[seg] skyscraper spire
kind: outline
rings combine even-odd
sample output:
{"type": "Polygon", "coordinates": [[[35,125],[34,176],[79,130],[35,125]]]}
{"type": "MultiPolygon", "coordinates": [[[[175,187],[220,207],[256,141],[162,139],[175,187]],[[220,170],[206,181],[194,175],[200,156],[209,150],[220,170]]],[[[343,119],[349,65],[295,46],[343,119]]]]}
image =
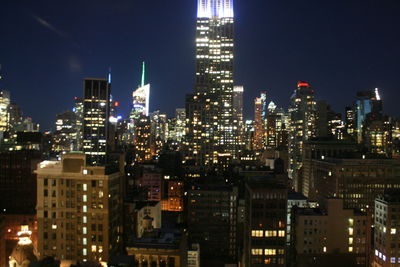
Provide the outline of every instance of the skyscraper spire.
{"type": "Polygon", "coordinates": [[[111,67],[109,67],[108,81],[109,84],[111,84],[111,67]]]}
{"type": "Polygon", "coordinates": [[[145,63],[143,60],[142,65],[142,71],[141,82],[141,86],[142,88],[145,84],[145,63]]]}

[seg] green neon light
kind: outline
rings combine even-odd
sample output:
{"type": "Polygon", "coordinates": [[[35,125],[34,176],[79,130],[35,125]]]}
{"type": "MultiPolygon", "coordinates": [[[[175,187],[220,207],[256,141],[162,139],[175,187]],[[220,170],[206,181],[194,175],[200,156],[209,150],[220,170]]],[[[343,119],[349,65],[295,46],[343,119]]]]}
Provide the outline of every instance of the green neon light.
{"type": "Polygon", "coordinates": [[[142,88],[145,84],[145,63],[143,60],[142,67],[142,75],[141,82],[141,86],[142,88]]]}

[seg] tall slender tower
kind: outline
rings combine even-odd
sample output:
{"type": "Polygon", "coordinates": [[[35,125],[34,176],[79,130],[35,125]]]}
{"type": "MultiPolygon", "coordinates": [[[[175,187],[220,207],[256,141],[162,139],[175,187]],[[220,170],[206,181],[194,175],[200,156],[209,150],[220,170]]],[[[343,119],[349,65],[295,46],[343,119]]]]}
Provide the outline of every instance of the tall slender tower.
{"type": "Polygon", "coordinates": [[[132,98],[133,96],[132,108],[130,116],[131,119],[137,119],[142,115],[149,116],[149,112],[150,84],[145,84],[145,62],[143,62],[142,65],[141,83],[138,88],[134,91],[133,90],[132,98]]]}
{"type": "Polygon", "coordinates": [[[106,79],[90,78],[86,78],[84,82],[83,117],[83,150],[87,157],[87,164],[93,166],[101,166],[106,164],[107,142],[109,135],[110,96],[111,86],[110,81],[106,79]]]}
{"type": "MultiPolygon", "coordinates": [[[[3,80],[1,73],[1,63],[0,65],[0,132],[3,132],[9,130],[9,115],[10,97],[10,93],[7,91],[3,90],[2,85],[2,78],[3,80]]],[[[1,140],[1,135],[0,138],[1,140]]]]}
{"type": "Polygon", "coordinates": [[[303,159],[302,157],[303,153],[303,145],[305,141],[315,136],[316,107],[316,103],[314,99],[314,91],[308,82],[298,81],[297,88],[291,98],[291,103],[289,110],[291,121],[289,143],[289,168],[288,173],[290,178],[293,179],[293,183],[295,190],[299,192],[302,183],[299,179],[301,178],[298,173],[302,165],[303,159]]]}
{"type": "Polygon", "coordinates": [[[234,37],[233,0],[198,0],[198,6],[196,36],[196,78],[194,92],[186,97],[187,129],[185,160],[194,160],[198,166],[206,166],[220,163],[220,159],[225,162],[236,158],[239,150],[239,124],[237,118],[233,113],[234,97],[234,83],[233,79],[234,37]]]}

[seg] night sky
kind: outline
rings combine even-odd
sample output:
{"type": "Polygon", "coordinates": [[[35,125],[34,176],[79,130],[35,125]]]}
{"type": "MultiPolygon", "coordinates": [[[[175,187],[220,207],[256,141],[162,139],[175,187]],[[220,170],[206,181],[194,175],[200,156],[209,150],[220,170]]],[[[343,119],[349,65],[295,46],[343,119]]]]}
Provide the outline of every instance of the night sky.
{"type": "MultiPolygon", "coordinates": [[[[0,63],[3,67],[3,88],[11,92],[12,101],[20,105],[26,116],[30,116],[41,125],[41,130],[52,129],[56,114],[73,107],[73,96],[82,96],[82,79],[86,77],[107,77],[108,67],[112,66],[112,92],[114,99],[120,101],[119,115],[128,115],[132,91],[140,83],[140,61],[145,60],[148,66],[147,81],[151,83],[150,111],[158,109],[172,116],[176,107],[184,107],[185,94],[193,91],[194,77],[196,0],[75,0],[62,1],[46,0],[0,0],[0,63]]],[[[234,0],[235,7],[236,61],[235,83],[245,85],[245,118],[253,118],[253,100],[261,90],[266,90],[269,98],[279,106],[287,107],[298,80],[308,80],[316,91],[317,99],[328,101],[336,111],[343,112],[345,106],[351,104],[357,91],[380,88],[386,114],[399,116],[400,72],[400,0],[234,0]]]]}

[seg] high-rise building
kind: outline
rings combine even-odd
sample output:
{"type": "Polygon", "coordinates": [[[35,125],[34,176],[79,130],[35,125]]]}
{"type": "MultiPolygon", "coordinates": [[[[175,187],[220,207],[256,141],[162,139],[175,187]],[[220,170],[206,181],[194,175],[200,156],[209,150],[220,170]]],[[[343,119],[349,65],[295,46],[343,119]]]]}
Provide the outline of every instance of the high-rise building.
{"type": "Polygon", "coordinates": [[[292,257],[291,262],[296,264],[292,266],[309,266],[313,267],[322,266],[369,266],[371,235],[371,226],[369,214],[363,213],[356,209],[347,209],[343,208],[343,199],[331,198],[326,200],[327,204],[326,211],[319,208],[300,208],[294,209],[293,224],[292,257]]]}
{"type": "MultiPolygon", "coordinates": [[[[1,74],[1,64],[0,67],[0,132],[4,132],[9,130],[9,113],[10,97],[10,93],[2,88],[4,86],[2,82],[3,78],[1,74]]],[[[1,135],[0,139],[2,139],[1,135]]]]}
{"type": "Polygon", "coordinates": [[[168,135],[168,123],[167,116],[166,114],[162,114],[159,110],[152,112],[149,117],[150,117],[151,127],[151,152],[152,156],[154,156],[159,155],[161,150],[166,142],[168,135]]]}
{"type": "Polygon", "coordinates": [[[243,110],[243,97],[244,87],[242,86],[234,86],[233,93],[233,115],[236,116],[234,120],[234,123],[238,125],[239,131],[238,130],[239,136],[238,140],[237,138],[238,144],[238,153],[240,153],[244,148],[244,140],[243,135],[244,131],[243,110]]]}
{"type": "Polygon", "coordinates": [[[353,108],[351,107],[346,107],[345,110],[345,130],[346,128],[347,139],[354,139],[355,127],[355,113],[353,108]]]}
{"type": "Polygon", "coordinates": [[[53,135],[53,141],[52,145],[53,145],[52,151],[59,153],[73,151],[77,144],[79,131],[76,124],[77,120],[76,115],[73,111],[66,111],[62,113],[58,114],[57,113],[55,125],[56,129],[53,135]]]}
{"type": "Polygon", "coordinates": [[[277,106],[271,101],[268,106],[268,113],[265,122],[266,126],[265,129],[266,133],[265,142],[267,148],[287,147],[288,134],[288,130],[290,122],[288,113],[282,108],[277,108],[277,106]]]}
{"type": "Polygon", "coordinates": [[[107,144],[109,133],[110,96],[111,85],[108,79],[86,78],[84,82],[83,117],[83,150],[87,157],[87,161],[88,165],[99,166],[106,164],[107,150],[107,144]]]}
{"type": "Polygon", "coordinates": [[[143,62],[142,65],[142,70],[141,83],[137,89],[133,91],[132,95],[133,99],[132,104],[133,104],[130,116],[131,119],[134,120],[138,119],[141,115],[149,116],[149,112],[150,90],[150,84],[145,84],[145,62],[143,62]]]}
{"type": "Polygon", "coordinates": [[[200,244],[201,250],[201,259],[203,266],[223,266],[224,263],[234,263],[237,259],[237,239],[236,235],[237,211],[237,205],[238,189],[224,184],[210,183],[202,185],[193,185],[188,192],[188,224],[189,240],[190,244],[196,243],[200,244]]]}
{"type": "Polygon", "coordinates": [[[74,102],[75,102],[73,110],[74,114],[75,112],[76,124],[76,130],[77,132],[76,137],[77,139],[73,148],[74,151],[82,151],[83,145],[83,102],[82,98],[74,97],[74,102]]]}
{"type": "Polygon", "coordinates": [[[253,146],[255,150],[261,150],[265,148],[265,141],[266,134],[265,129],[266,131],[265,123],[267,110],[266,93],[267,92],[261,92],[261,96],[260,97],[256,97],[255,101],[254,120],[254,144],[253,146]]]}
{"type": "MultiPolygon", "coordinates": [[[[10,97],[10,93],[7,91],[3,90],[2,91],[0,87],[0,132],[4,132],[9,130],[9,113],[10,97]]],[[[1,75],[0,78],[1,80],[1,75]]]]}
{"type": "Polygon", "coordinates": [[[380,97],[378,87],[374,91],[370,90],[371,91],[362,91],[357,93],[357,99],[355,103],[355,127],[357,138],[358,143],[361,143],[363,140],[363,131],[364,123],[369,113],[374,113],[376,114],[382,112],[382,101],[380,97]]]}
{"type": "Polygon", "coordinates": [[[135,120],[135,125],[134,130],[135,128],[134,137],[134,144],[136,156],[136,161],[139,162],[143,162],[147,161],[151,159],[151,123],[149,117],[144,115],[140,115],[138,119],[135,120]]]}
{"type": "Polygon", "coordinates": [[[115,255],[120,249],[122,242],[121,238],[122,228],[121,215],[122,211],[120,182],[123,174],[117,170],[111,173],[105,166],[91,166],[86,162],[87,155],[80,153],[63,154],[61,161],[44,161],[38,164],[37,171],[37,209],[38,231],[38,250],[40,257],[53,256],[60,260],[91,261],[108,261],[111,255],[115,255]]]}
{"type": "Polygon", "coordinates": [[[184,108],[177,108],[175,112],[175,117],[168,120],[168,141],[176,142],[176,144],[181,144],[185,135],[186,116],[186,112],[184,108]]]}
{"type": "Polygon", "coordinates": [[[20,150],[18,151],[5,151],[0,153],[0,209],[3,213],[10,214],[35,214],[36,198],[36,175],[34,172],[37,163],[41,161],[41,154],[39,151],[27,150],[20,150]]]}
{"type": "Polygon", "coordinates": [[[194,92],[186,97],[187,122],[185,160],[194,160],[198,166],[207,166],[218,164],[220,159],[236,159],[239,152],[239,122],[234,112],[234,82],[233,78],[234,58],[234,31],[233,0],[198,0],[196,31],[196,78],[194,92]]]}
{"type": "Polygon", "coordinates": [[[244,266],[286,266],[286,237],[287,203],[288,192],[285,184],[278,181],[271,177],[263,177],[263,180],[252,180],[246,183],[245,200],[245,216],[244,239],[244,266]]]}
{"type": "Polygon", "coordinates": [[[298,179],[299,175],[298,173],[302,165],[302,159],[303,143],[310,138],[315,136],[316,107],[316,103],[314,100],[314,92],[309,83],[300,81],[297,85],[297,88],[291,98],[291,104],[289,110],[291,122],[289,137],[289,168],[288,173],[293,182],[294,187],[297,192],[300,186],[298,179]]]}
{"type": "Polygon", "coordinates": [[[23,119],[22,116],[22,111],[20,107],[16,104],[12,103],[9,106],[8,110],[9,112],[9,128],[10,134],[15,134],[17,127],[17,126],[21,124],[23,119]]]}
{"type": "Polygon", "coordinates": [[[244,145],[246,150],[252,151],[254,146],[254,121],[252,120],[246,120],[244,124],[244,145]]]}

